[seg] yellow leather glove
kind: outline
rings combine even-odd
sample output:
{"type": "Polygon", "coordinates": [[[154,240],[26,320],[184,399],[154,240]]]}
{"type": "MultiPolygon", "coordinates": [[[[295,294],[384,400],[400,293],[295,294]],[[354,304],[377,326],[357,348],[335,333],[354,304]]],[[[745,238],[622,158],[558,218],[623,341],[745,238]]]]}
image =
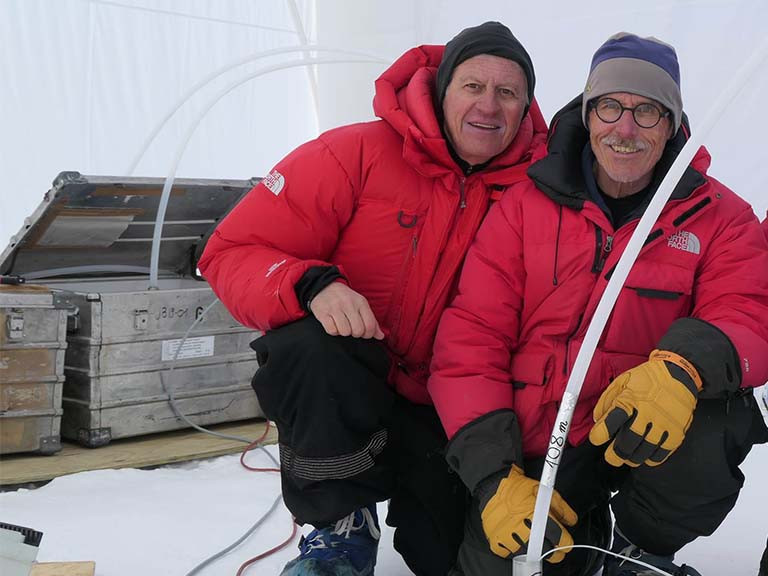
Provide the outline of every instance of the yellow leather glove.
{"type": "MultiPolygon", "coordinates": [[[[524,553],[527,549],[535,503],[539,482],[525,476],[521,468],[513,466],[508,476],[501,481],[495,493],[490,499],[481,512],[482,525],[492,551],[502,558],[524,553]]],[[[555,490],[553,494],[545,536],[544,551],[563,546],[573,546],[573,539],[564,525],[574,526],[579,517],[555,490]]],[[[569,550],[560,550],[546,557],[547,561],[554,563],[561,562],[569,550]]]]}
{"type": "Polygon", "coordinates": [[[588,438],[595,445],[601,445],[613,439],[605,452],[605,460],[610,464],[617,467],[626,464],[634,468],[642,464],[653,466],[661,464],[680,446],[692,421],[702,383],[697,371],[688,361],[676,354],[667,351],[653,350],[648,361],[623,373],[615,379],[603,393],[593,411],[595,423],[588,438]]]}

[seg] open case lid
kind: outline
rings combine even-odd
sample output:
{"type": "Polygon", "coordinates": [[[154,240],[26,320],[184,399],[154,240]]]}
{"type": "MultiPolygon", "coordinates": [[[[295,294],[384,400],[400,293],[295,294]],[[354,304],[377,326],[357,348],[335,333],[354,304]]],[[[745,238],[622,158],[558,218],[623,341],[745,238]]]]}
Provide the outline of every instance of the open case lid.
{"type": "MultiPolygon", "coordinates": [[[[76,172],[63,172],[58,175],[41,203],[0,255],[0,274],[23,276],[27,281],[59,277],[100,277],[118,275],[149,274],[152,240],[155,221],[165,180],[161,178],[86,176],[76,172]]],[[[196,262],[209,235],[217,223],[259,180],[176,179],[171,191],[162,232],[158,274],[162,277],[194,276],[196,262]]]]}

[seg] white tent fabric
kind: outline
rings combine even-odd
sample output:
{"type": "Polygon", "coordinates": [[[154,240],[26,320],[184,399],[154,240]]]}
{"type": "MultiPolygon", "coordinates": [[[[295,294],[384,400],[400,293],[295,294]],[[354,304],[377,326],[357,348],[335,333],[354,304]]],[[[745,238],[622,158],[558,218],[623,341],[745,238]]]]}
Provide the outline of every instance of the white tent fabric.
{"type": "MultiPolygon", "coordinates": [[[[300,45],[303,37],[313,43],[375,54],[389,61],[414,44],[444,43],[461,28],[494,18],[507,24],[524,43],[535,61],[538,78],[537,96],[547,119],[582,88],[592,53],[609,35],[621,29],[659,37],[677,46],[682,68],[684,101],[694,129],[727,79],[768,32],[768,4],[763,0],[647,0],[639,5],[592,0],[519,3],[502,0],[482,0],[468,4],[459,0],[365,0],[353,3],[346,0],[227,0],[0,0],[0,134],[0,243],[19,230],[59,171],[76,170],[86,174],[124,175],[146,138],[179,97],[206,76],[236,60],[274,48],[300,45]]],[[[262,175],[283,155],[324,128],[372,118],[373,81],[386,65],[357,63],[318,66],[317,109],[305,69],[297,68],[270,73],[231,92],[204,118],[180,164],[178,176],[243,178],[262,175]]],[[[713,173],[752,202],[759,216],[768,208],[768,170],[761,148],[746,146],[744,136],[766,128],[761,106],[768,95],[768,69],[762,68],[706,143],[715,158],[713,173]]],[[[297,60],[295,53],[261,60],[229,71],[197,94],[174,115],[138,164],[136,175],[164,176],[186,130],[215,91],[262,66],[297,60]]]]}
{"type": "MultiPolygon", "coordinates": [[[[1,187],[0,243],[17,230],[60,170],[76,170],[86,174],[124,175],[148,134],[185,91],[212,72],[250,54],[300,43],[287,2],[238,0],[225,2],[162,0],[112,2],[88,0],[3,0],[0,4],[0,59],[3,81],[0,94],[2,136],[0,140],[0,167],[7,178],[1,187]]],[[[315,133],[314,109],[305,72],[297,68],[267,75],[262,82],[250,82],[230,94],[206,116],[192,140],[178,171],[182,176],[244,178],[262,174],[287,151],[315,133]]],[[[212,94],[234,80],[259,67],[298,58],[291,54],[262,60],[231,71],[204,88],[176,113],[138,165],[136,175],[165,175],[183,134],[212,94]]]]}

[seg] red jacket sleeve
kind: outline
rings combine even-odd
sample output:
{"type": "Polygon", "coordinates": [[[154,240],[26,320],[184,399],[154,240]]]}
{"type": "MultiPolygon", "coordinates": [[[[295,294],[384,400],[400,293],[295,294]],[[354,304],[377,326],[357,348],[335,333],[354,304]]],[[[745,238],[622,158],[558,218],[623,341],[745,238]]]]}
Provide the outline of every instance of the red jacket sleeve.
{"type": "Polygon", "coordinates": [[[467,255],[455,299],[443,314],[437,332],[428,388],[449,439],[464,425],[489,412],[513,406],[513,391],[509,373],[511,352],[517,346],[525,276],[523,270],[520,208],[514,199],[519,186],[506,192],[502,200],[491,208],[467,255]]]}
{"type": "Polygon", "coordinates": [[[768,379],[768,251],[763,233],[750,206],[733,195],[734,200],[722,208],[727,221],[722,225],[719,237],[715,238],[700,265],[695,286],[695,305],[691,316],[702,319],[716,326],[726,334],[736,349],[741,365],[743,387],[760,386],[768,379]]]}
{"type": "Polygon", "coordinates": [[[247,195],[219,225],[210,239],[199,262],[199,269],[224,304],[237,320],[247,326],[263,330],[274,328],[302,317],[304,313],[294,291],[295,284],[310,267],[328,265],[339,235],[351,216],[355,203],[355,193],[347,175],[335,156],[320,138],[301,146],[280,162],[270,174],[247,195]]]}

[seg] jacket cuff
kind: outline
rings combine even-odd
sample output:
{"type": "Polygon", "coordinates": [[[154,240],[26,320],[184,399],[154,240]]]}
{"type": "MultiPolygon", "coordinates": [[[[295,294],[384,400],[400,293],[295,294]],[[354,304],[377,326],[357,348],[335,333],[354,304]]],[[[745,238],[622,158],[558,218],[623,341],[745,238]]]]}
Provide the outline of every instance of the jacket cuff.
{"type": "Polygon", "coordinates": [[[306,270],[302,276],[296,283],[294,288],[299,304],[305,312],[310,313],[309,305],[314,297],[321,291],[336,280],[341,279],[345,279],[338,267],[334,266],[313,266],[306,270]]]}
{"type": "Polygon", "coordinates": [[[509,475],[509,471],[505,470],[496,473],[486,478],[480,482],[472,493],[479,510],[480,510],[481,514],[490,500],[497,492],[501,481],[509,475]]]}
{"type": "Polygon", "coordinates": [[[734,346],[726,334],[714,325],[700,319],[688,317],[676,320],[661,339],[657,348],[676,353],[685,358],[694,365],[703,383],[699,398],[725,398],[740,388],[742,376],[738,355],[734,346]]]}
{"type": "Polygon", "coordinates": [[[523,467],[521,433],[516,415],[512,410],[504,409],[491,412],[476,419],[465,425],[453,436],[446,449],[446,459],[449,465],[459,476],[473,495],[482,481],[500,473],[507,473],[513,464],[523,467]]]}

